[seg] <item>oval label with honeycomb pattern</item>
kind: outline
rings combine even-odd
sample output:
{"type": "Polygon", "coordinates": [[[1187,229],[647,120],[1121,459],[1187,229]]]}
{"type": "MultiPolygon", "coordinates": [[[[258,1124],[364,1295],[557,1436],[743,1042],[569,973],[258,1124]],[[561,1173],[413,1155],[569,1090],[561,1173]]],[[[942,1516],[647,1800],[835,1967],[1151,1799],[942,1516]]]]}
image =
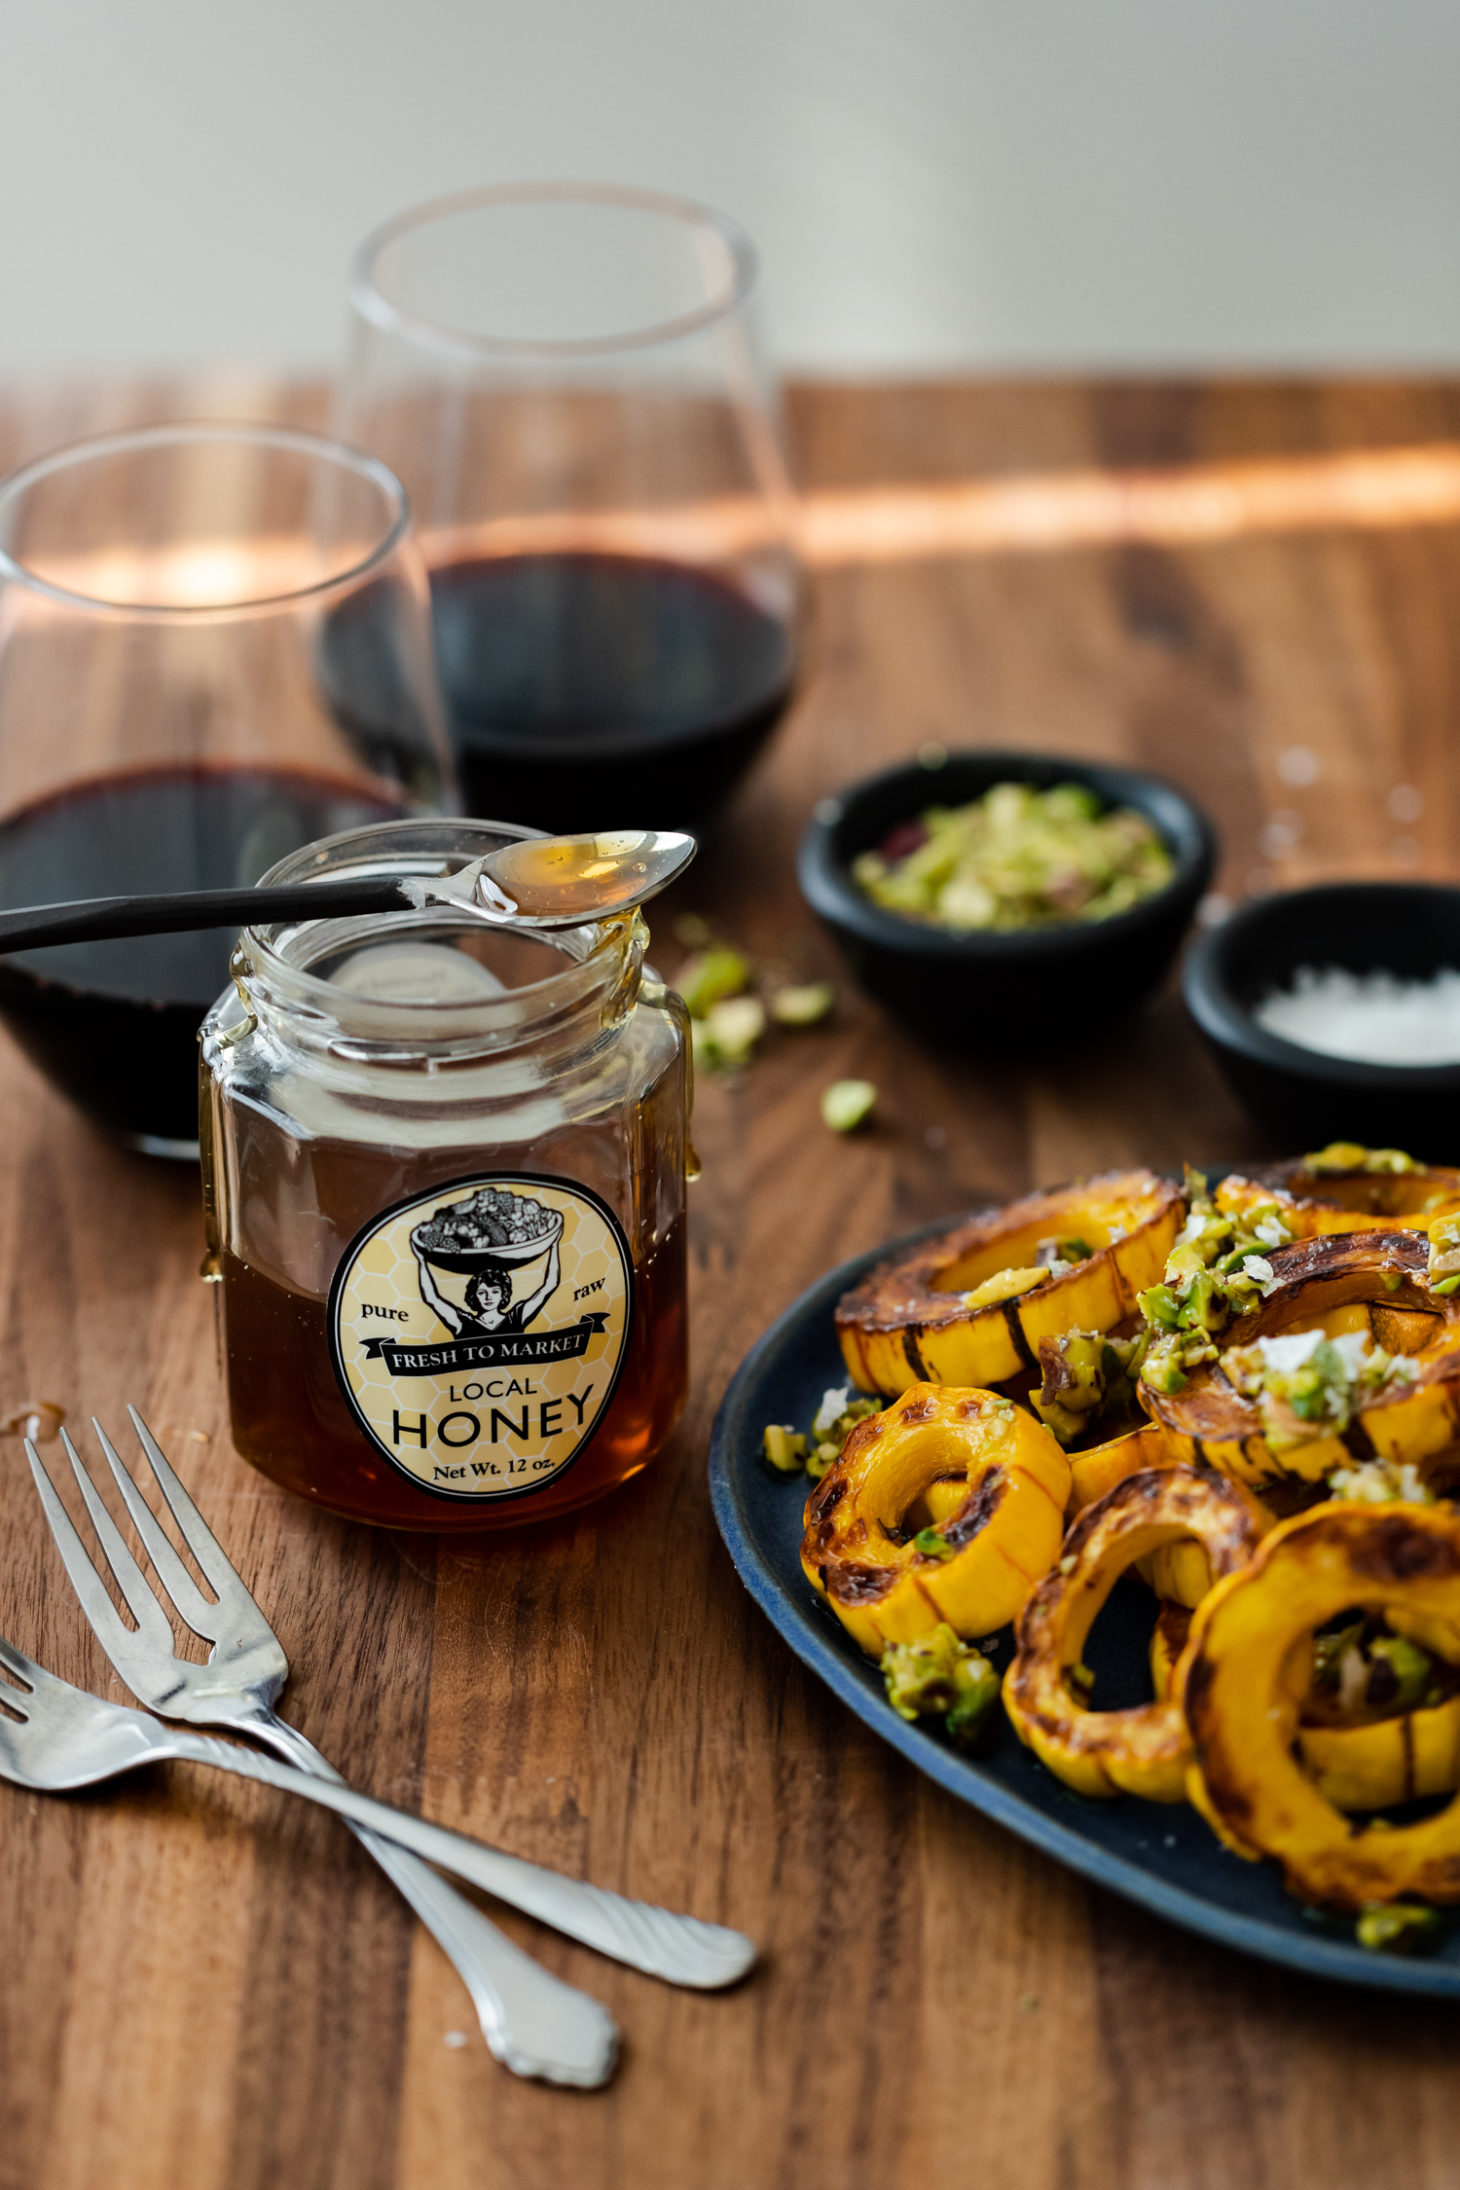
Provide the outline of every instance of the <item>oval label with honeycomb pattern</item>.
{"type": "Polygon", "coordinates": [[[381,1213],[359,1232],[340,1263],[330,1293],[328,1323],[335,1377],[360,1426],[376,1448],[416,1485],[442,1498],[476,1500],[526,1495],[556,1481],[585,1448],[612,1396],[624,1359],[633,1314],[633,1271],[625,1235],[611,1208],[581,1184],[530,1173],[495,1173],[440,1184],[381,1213]]]}

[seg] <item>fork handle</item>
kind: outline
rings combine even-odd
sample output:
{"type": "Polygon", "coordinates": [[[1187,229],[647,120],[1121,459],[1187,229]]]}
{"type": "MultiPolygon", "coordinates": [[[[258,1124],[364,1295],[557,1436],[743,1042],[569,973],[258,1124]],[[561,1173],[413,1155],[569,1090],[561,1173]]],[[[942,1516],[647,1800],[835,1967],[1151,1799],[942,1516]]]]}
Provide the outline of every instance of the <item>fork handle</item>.
{"type": "MultiPolygon", "coordinates": [[[[440,1945],[470,1993],[486,2043],[494,2056],[517,2075],[585,2088],[596,2088],[610,2079],[618,2053],[618,2027],[598,2000],[556,1978],[523,1952],[421,1859],[351,1819],[350,1828],[440,1945]]],[[[340,1777],[308,1740],[266,1709],[247,1728],[305,1774],[336,1783],[340,1777]]],[[[231,1762],[241,1752],[227,1750],[231,1762]]]]}
{"type": "Polygon", "coordinates": [[[738,1981],[755,1964],[757,1949],[746,1935],[577,1881],[365,1796],[333,1777],[326,1779],[227,1744],[169,1729],[168,1740],[177,1756],[231,1770],[318,1803],[580,1941],[632,1967],[693,1989],[718,1989],[738,1981]]]}

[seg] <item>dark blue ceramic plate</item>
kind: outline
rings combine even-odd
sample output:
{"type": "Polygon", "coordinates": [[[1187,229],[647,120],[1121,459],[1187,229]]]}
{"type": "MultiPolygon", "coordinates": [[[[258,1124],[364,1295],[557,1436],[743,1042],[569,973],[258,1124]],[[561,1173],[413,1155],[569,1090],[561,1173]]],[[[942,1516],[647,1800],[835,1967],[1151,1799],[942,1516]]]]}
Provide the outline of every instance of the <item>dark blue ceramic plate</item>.
{"type": "Polygon", "coordinates": [[[815,1412],[825,1388],[847,1382],[831,1321],[837,1298],[902,1241],[841,1265],[801,1297],[753,1348],[731,1382],[715,1422],[709,1463],[715,1517],[735,1566],[757,1604],[809,1668],[880,1736],[950,1792],[1080,1874],[1173,1921],[1226,1945],[1311,1974],[1383,1989],[1460,1998],[1460,1926],[1429,1957],[1410,1959],[1367,1952],[1354,1945],[1349,1923],[1308,1918],[1284,1890],[1274,1865],[1246,1863],[1224,1850],[1194,1810],[1124,1798],[1104,1804],[1076,1796],[1042,1767],[1002,1721],[990,1751],[971,1759],[956,1752],[938,1732],[902,1722],[886,1703],[880,1678],[806,1584],[798,1559],[806,1485],[804,1476],[779,1476],[760,1456],[761,1433],[767,1422],[805,1424],[815,1412]]]}

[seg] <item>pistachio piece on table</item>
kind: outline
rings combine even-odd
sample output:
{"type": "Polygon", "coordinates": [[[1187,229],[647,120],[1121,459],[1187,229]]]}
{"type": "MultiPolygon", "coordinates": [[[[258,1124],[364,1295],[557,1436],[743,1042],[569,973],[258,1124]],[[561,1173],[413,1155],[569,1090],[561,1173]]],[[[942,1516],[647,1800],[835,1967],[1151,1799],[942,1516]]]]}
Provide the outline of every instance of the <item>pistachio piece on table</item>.
{"type": "Polygon", "coordinates": [[[840,1134],[846,1134],[858,1129],[871,1115],[877,1102],[877,1090],[874,1084],[865,1080],[848,1079],[834,1083],[823,1092],[820,1105],[822,1119],[829,1129],[840,1134]]]}

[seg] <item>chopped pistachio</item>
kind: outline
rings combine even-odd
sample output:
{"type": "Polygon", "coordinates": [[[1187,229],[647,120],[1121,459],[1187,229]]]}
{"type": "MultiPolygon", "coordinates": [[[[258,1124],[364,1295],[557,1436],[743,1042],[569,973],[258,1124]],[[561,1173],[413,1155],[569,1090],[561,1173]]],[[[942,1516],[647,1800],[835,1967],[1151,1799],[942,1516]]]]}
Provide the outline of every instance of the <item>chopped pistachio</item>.
{"type": "Polygon", "coordinates": [[[951,1741],[962,1750],[974,1747],[983,1733],[1000,1692],[1000,1679],[989,1660],[978,1653],[971,1651],[960,1660],[955,1672],[959,1695],[945,1717],[945,1727],[951,1741]]]}
{"type": "Polygon", "coordinates": [[[853,1398],[850,1386],[828,1388],[807,1433],[801,1434],[784,1425],[770,1425],[763,1433],[762,1447],[765,1458],[782,1472],[791,1473],[803,1466],[811,1481],[819,1481],[840,1456],[845,1440],[856,1423],[880,1411],[882,1403],[878,1398],[859,1395],[853,1398]]]}
{"type": "Polygon", "coordinates": [[[1020,1296],[1049,1281],[1051,1274],[1049,1268],[1032,1266],[999,1271],[964,1295],[964,1306],[975,1310],[998,1304],[1020,1296]]]}
{"type": "Polygon", "coordinates": [[[1450,1214],[1434,1220],[1429,1227],[1429,1247],[1427,1276],[1432,1292],[1445,1297],[1454,1292],[1460,1282],[1460,1217],[1450,1214]]]}
{"type": "Polygon", "coordinates": [[[999,1693],[999,1679],[988,1659],[974,1647],[962,1641],[946,1623],[909,1643],[889,1646],[882,1657],[882,1670],[889,1702],[898,1715],[910,1722],[923,1715],[944,1715],[948,1735],[960,1746],[970,1746],[980,1732],[999,1693]]]}
{"type": "Polygon", "coordinates": [[[1393,1149],[1370,1149],[1359,1143],[1330,1142],[1327,1147],[1304,1157],[1304,1168],[1311,1174],[1365,1173],[1372,1175],[1401,1175],[1422,1171],[1425,1167],[1404,1151],[1393,1149]]]}
{"type": "Polygon", "coordinates": [[[1343,1666],[1350,1653],[1358,1650],[1363,1632],[1363,1620],[1356,1620],[1338,1629],[1314,1635],[1314,1684],[1321,1687],[1337,1687],[1341,1684],[1343,1666]]]}
{"type": "Polygon", "coordinates": [[[1368,1687],[1368,1701],[1373,1707],[1406,1713],[1421,1705],[1431,1684],[1435,1663],[1428,1652],[1404,1636],[1379,1636],[1370,1644],[1369,1653],[1372,1666],[1368,1687]]]}
{"type": "Polygon", "coordinates": [[[1425,1486],[1414,1463],[1396,1463],[1384,1457],[1368,1461],[1357,1461],[1333,1471],[1327,1482],[1331,1495],[1346,1502],[1432,1504],[1436,1502],[1433,1493],[1425,1486]]]}
{"type": "Polygon", "coordinates": [[[1028,783],[1008,782],[993,786],[981,798],[955,808],[933,807],[898,826],[878,848],[860,854],[852,863],[853,878],[876,903],[896,913],[957,931],[974,929],[1010,931],[1108,918],[1167,885],[1174,870],[1169,852],[1147,818],[1127,807],[1105,812],[1084,785],[1062,785],[1043,791],[1028,783]]]}
{"type": "Polygon", "coordinates": [[[839,1418],[851,1404],[851,1385],[843,1385],[827,1388],[811,1424],[811,1434],[819,1438],[830,1434],[839,1418]]]}
{"type": "Polygon", "coordinates": [[[1181,1305],[1172,1289],[1168,1285],[1162,1284],[1147,1289],[1138,1296],[1138,1304],[1147,1322],[1162,1329],[1174,1331],[1181,1326],[1181,1305]]]}
{"type": "Polygon", "coordinates": [[[1082,1237],[1042,1239],[1036,1246],[1035,1262],[1040,1265],[1070,1269],[1091,1257],[1093,1250],[1082,1237]]]}
{"type": "Polygon", "coordinates": [[[937,1528],[930,1526],[919,1531],[913,1538],[914,1548],[922,1555],[940,1560],[950,1559],[956,1555],[956,1547],[950,1544],[937,1528]]]}
{"type": "Polygon", "coordinates": [[[797,1471],[803,1466],[807,1453],[807,1438],[786,1425],[767,1425],[763,1433],[762,1452],[767,1461],[779,1471],[788,1473],[797,1471]]]}
{"type": "Polygon", "coordinates": [[[738,996],[713,1004],[700,1024],[705,1027],[708,1049],[726,1068],[738,1068],[748,1063],[754,1047],[766,1030],[765,1007],[754,996],[738,996]]]}
{"type": "Polygon", "coordinates": [[[874,1084],[865,1080],[848,1079],[834,1083],[823,1092],[820,1103],[821,1116],[825,1125],[837,1134],[848,1134],[863,1125],[871,1116],[877,1102],[877,1090],[874,1084]]]}
{"type": "Polygon", "coordinates": [[[1367,1951],[1412,1951],[1436,1944],[1442,1921],[1437,1909],[1412,1903],[1367,1904],[1357,1919],[1355,1929],[1356,1942],[1367,1951]]]}
{"type": "Polygon", "coordinates": [[[1341,1435],[1356,1414],[1383,1392],[1413,1380],[1414,1369],[1403,1357],[1392,1357],[1361,1331],[1330,1338],[1316,1329],[1259,1340],[1247,1347],[1233,1347],[1224,1355],[1223,1368],[1236,1389],[1257,1402],[1265,1438],[1275,1453],[1314,1439],[1341,1435]]]}
{"type": "Polygon", "coordinates": [[[801,1028],[817,1024],[827,1016],[834,1004],[834,990],[829,982],[822,981],[804,984],[785,986],[775,991],[770,998],[770,1016],[776,1024],[784,1027],[801,1028]]]}
{"type": "Polygon", "coordinates": [[[1140,1381],[1162,1395],[1175,1394],[1184,1389],[1187,1380],[1180,1334],[1171,1332],[1153,1342],[1141,1368],[1140,1381]]]}
{"type": "Polygon", "coordinates": [[[1173,1392],[1182,1388],[1186,1370],[1214,1354],[1209,1344],[1233,1319],[1256,1309],[1278,1283],[1265,1251],[1287,1244],[1293,1236],[1276,1202],[1261,1202],[1236,1215],[1217,1208],[1204,1175],[1187,1168],[1188,1217],[1167,1261],[1163,1282],[1140,1295],[1139,1303],[1147,1328],[1155,1334],[1191,1331],[1199,1352],[1162,1342],[1153,1345],[1141,1371],[1141,1380],[1154,1391],[1173,1392]]]}
{"type": "Polygon", "coordinates": [[[715,1004],[740,994],[748,985],[752,970],[750,962],[743,953],[728,947],[716,946],[706,950],[687,961],[674,984],[692,1018],[705,1018],[715,1004]]]}
{"type": "Polygon", "coordinates": [[[1039,1354],[1042,1382],[1029,1403],[1062,1444],[1068,1444],[1089,1429],[1091,1417],[1101,1410],[1118,1411],[1130,1405],[1135,1396],[1134,1383],[1150,1343],[1146,1333],[1123,1340],[1096,1331],[1074,1330],[1040,1342],[1039,1354]]]}

